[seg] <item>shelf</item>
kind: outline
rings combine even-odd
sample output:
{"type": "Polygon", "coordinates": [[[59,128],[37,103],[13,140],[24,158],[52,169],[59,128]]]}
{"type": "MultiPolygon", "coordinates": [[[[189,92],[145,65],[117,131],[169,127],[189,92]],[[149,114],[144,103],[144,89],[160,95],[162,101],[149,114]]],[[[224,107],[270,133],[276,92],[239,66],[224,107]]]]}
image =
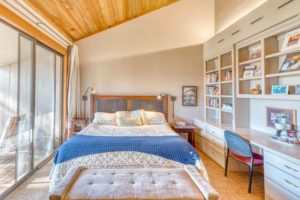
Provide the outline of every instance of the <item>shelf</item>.
{"type": "Polygon", "coordinates": [[[206,95],[206,97],[213,98],[219,98],[221,96],[217,95],[206,95]]]}
{"type": "Polygon", "coordinates": [[[244,65],[253,63],[258,62],[262,61],[261,60],[261,58],[256,58],[258,59],[247,60],[249,61],[240,62],[239,65],[244,65]]]}
{"type": "Polygon", "coordinates": [[[213,69],[215,70],[206,71],[206,74],[218,72],[220,70],[218,69],[213,69]]]}
{"type": "Polygon", "coordinates": [[[212,110],[220,111],[219,110],[221,109],[212,107],[207,106],[206,108],[212,110]]]}
{"type": "Polygon", "coordinates": [[[296,70],[298,71],[293,71],[285,72],[270,74],[264,75],[268,78],[276,77],[287,76],[291,76],[300,75],[300,70],[296,70]]]}
{"type": "Polygon", "coordinates": [[[259,77],[255,77],[245,78],[240,78],[239,81],[243,81],[252,80],[257,80],[262,78],[260,75],[259,77]]]}
{"type": "Polygon", "coordinates": [[[232,80],[228,80],[230,81],[222,81],[221,83],[223,84],[227,84],[232,83],[232,80]]]}
{"type": "Polygon", "coordinates": [[[300,48],[298,47],[299,48],[295,48],[288,50],[280,52],[273,53],[265,56],[266,59],[277,57],[284,56],[288,54],[299,52],[300,52],[300,48]]]}
{"type": "Polygon", "coordinates": [[[225,66],[221,68],[221,70],[230,69],[232,68],[232,65],[228,65],[230,66],[225,66]]]}
{"type": "Polygon", "coordinates": [[[238,97],[236,98],[243,98],[256,99],[260,99],[277,100],[284,100],[299,101],[300,99],[300,95],[274,95],[266,94],[268,95],[256,94],[240,94],[236,96],[238,97]]]}
{"type": "Polygon", "coordinates": [[[233,98],[233,96],[231,95],[221,95],[222,98],[233,98]]]}
{"type": "Polygon", "coordinates": [[[220,82],[216,82],[214,83],[206,83],[206,86],[213,85],[218,85],[219,83],[220,82]]]}

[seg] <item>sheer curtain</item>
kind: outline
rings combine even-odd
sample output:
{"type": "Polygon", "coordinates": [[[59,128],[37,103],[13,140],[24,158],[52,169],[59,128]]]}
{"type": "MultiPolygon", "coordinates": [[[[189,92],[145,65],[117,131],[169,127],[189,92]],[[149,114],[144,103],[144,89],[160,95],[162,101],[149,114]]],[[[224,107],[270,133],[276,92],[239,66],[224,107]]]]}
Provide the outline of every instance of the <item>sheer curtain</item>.
{"type": "MultiPolygon", "coordinates": [[[[76,46],[70,46],[69,49],[69,56],[68,60],[69,68],[69,74],[68,95],[68,125],[69,127],[72,118],[79,118],[80,116],[81,111],[80,106],[81,99],[80,88],[80,70],[79,66],[78,47],[76,46]]],[[[70,133],[68,131],[68,139],[70,133]]]]}

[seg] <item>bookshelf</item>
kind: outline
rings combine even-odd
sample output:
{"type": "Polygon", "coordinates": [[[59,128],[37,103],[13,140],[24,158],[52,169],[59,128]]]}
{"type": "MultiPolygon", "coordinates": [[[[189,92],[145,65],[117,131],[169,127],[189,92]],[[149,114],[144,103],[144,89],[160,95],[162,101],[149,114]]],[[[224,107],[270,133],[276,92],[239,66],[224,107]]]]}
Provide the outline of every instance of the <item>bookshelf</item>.
{"type": "Polygon", "coordinates": [[[206,100],[205,105],[205,116],[206,120],[215,122],[219,123],[223,123],[230,124],[230,126],[233,126],[234,122],[234,73],[233,50],[230,50],[212,58],[205,61],[205,96],[206,100]]]}
{"type": "Polygon", "coordinates": [[[283,64],[288,56],[300,54],[300,46],[286,50],[282,50],[282,48],[286,34],[300,28],[299,22],[278,28],[276,31],[271,31],[260,35],[254,39],[245,41],[236,45],[236,60],[237,64],[236,75],[237,84],[236,91],[238,98],[254,98],[263,99],[286,100],[300,100],[300,95],[296,93],[296,86],[300,84],[300,67],[293,70],[281,70],[283,64]],[[289,94],[276,94],[272,93],[272,87],[279,85],[289,87],[289,94]],[[260,70],[260,73],[254,73],[251,77],[251,73],[247,72],[247,68],[251,70],[251,66],[260,70]],[[259,84],[261,91],[256,89],[259,84]]]}

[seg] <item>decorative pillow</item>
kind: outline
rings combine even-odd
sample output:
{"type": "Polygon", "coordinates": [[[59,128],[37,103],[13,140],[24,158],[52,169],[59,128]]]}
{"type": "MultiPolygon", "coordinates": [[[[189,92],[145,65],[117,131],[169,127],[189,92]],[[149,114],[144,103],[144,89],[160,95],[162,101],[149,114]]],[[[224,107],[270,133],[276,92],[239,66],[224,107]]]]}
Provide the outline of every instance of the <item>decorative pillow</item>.
{"type": "Polygon", "coordinates": [[[97,111],[94,115],[94,118],[93,123],[104,125],[117,125],[116,118],[116,117],[115,113],[98,112],[97,111]]]}
{"type": "Polygon", "coordinates": [[[120,126],[139,126],[145,124],[144,110],[136,110],[134,111],[120,111],[116,112],[116,117],[117,125],[120,126]]]}
{"type": "Polygon", "coordinates": [[[167,123],[165,117],[163,113],[159,112],[145,111],[144,114],[145,112],[146,123],[149,125],[156,125],[165,124],[167,123]]]}

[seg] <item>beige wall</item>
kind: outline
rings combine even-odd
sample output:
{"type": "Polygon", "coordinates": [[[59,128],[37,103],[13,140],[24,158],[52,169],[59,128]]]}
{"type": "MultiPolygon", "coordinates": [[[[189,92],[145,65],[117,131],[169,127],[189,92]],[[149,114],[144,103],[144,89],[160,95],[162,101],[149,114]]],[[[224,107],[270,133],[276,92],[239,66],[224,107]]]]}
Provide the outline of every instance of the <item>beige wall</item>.
{"type": "Polygon", "coordinates": [[[183,85],[194,85],[199,86],[198,95],[203,93],[201,85],[203,81],[202,68],[202,45],[200,45],[187,47],[152,53],[129,57],[99,62],[88,66],[81,66],[81,83],[83,90],[89,86],[95,87],[97,94],[108,95],[157,95],[164,92],[177,96],[177,100],[175,103],[175,113],[178,117],[190,120],[194,117],[200,117],[203,112],[203,99],[199,99],[199,107],[183,107],[181,100],[181,91],[183,85]]]}
{"type": "MultiPolygon", "coordinates": [[[[176,114],[180,117],[190,120],[194,117],[201,117],[203,111],[201,106],[195,107],[181,107],[181,91],[183,85],[191,85],[202,86],[203,79],[202,72],[202,43],[214,35],[214,1],[210,0],[183,0],[120,25],[77,42],[76,44],[79,48],[79,56],[81,71],[81,83],[82,93],[88,85],[96,88],[98,94],[109,95],[157,95],[163,92],[177,96],[177,100],[175,104],[176,114]]],[[[197,93],[202,96],[202,87],[197,93]]],[[[203,105],[203,100],[199,100],[199,104],[203,105]]]]}
{"type": "Polygon", "coordinates": [[[225,29],[240,19],[245,16],[256,8],[258,7],[267,1],[268,0],[215,0],[215,29],[216,33],[218,33],[225,29]]]}

